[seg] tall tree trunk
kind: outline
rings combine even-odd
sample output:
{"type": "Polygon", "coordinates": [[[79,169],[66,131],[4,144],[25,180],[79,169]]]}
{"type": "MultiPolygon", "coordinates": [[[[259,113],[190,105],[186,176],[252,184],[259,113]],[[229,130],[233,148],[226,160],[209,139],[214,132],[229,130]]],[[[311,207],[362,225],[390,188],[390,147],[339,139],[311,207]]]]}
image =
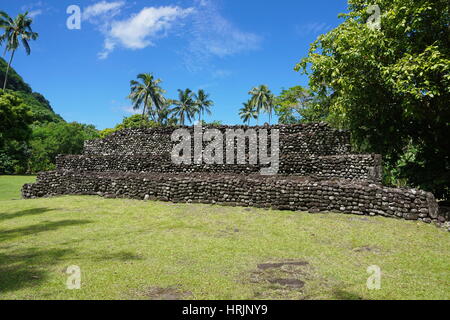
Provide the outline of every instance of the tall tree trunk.
{"type": "MultiPolygon", "coordinates": [[[[147,106],[147,102],[148,96],[145,96],[144,105],[142,112],[142,121],[146,120],[145,119],[145,109],[147,106]]],[[[144,125],[144,123],[142,123],[141,126],[142,128],[144,125]]]]}
{"type": "Polygon", "coordinates": [[[4,83],[3,88],[3,92],[6,88],[7,80],[10,67],[15,53],[15,48],[12,52],[10,60],[6,71],[4,83]]]}

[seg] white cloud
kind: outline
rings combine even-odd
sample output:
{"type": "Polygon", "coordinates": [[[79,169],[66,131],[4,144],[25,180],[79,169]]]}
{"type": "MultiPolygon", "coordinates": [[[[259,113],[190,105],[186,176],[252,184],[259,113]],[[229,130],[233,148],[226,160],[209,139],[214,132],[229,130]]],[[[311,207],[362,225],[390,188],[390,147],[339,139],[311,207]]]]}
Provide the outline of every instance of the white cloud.
{"type": "Polygon", "coordinates": [[[300,26],[296,26],[296,30],[299,35],[304,36],[311,35],[315,35],[328,32],[328,31],[332,29],[332,26],[328,24],[319,22],[313,22],[315,23],[310,23],[300,26]]]}
{"type": "Polygon", "coordinates": [[[221,69],[217,69],[212,72],[212,77],[215,79],[221,79],[226,78],[232,75],[233,72],[231,70],[221,69]]]}
{"type": "MultiPolygon", "coordinates": [[[[262,38],[254,33],[242,31],[230,21],[223,17],[216,3],[210,0],[194,0],[194,7],[182,8],[178,6],[145,7],[138,12],[125,18],[118,18],[125,6],[125,1],[108,2],[104,0],[84,9],[83,14],[84,19],[98,26],[98,29],[105,37],[102,51],[97,55],[101,59],[106,59],[112,51],[120,47],[133,50],[143,49],[155,45],[155,40],[168,36],[169,32],[183,38],[187,39],[187,47],[182,53],[186,66],[192,71],[203,69],[214,57],[223,58],[244,52],[259,49],[262,38]]],[[[214,77],[224,77],[228,74],[219,72],[214,77]]]]}
{"type": "Polygon", "coordinates": [[[45,5],[44,4],[42,1],[37,1],[39,2],[35,2],[31,4],[28,4],[21,6],[21,11],[28,11],[32,9],[37,7],[41,7],[45,5]]]}
{"type": "Polygon", "coordinates": [[[34,10],[29,12],[28,16],[33,19],[33,18],[37,17],[37,16],[42,14],[44,12],[40,9],[36,10],[34,10]]]}
{"type": "Polygon", "coordinates": [[[259,35],[241,30],[221,14],[216,3],[210,0],[196,0],[197,7],[193,19],[192,30],[189,30],[188,36],[193,37],[190,43],[188,52],[185,56],[185,60],[187,67],[193,71],[200,69],[213,57],[217,57],[222,58],[244,52],[259,49],[262,39],[259,35]]]}
{"type": "Polygon", "coordinates": [[[117,21],[112,21],[109,28],[106,33],[106,38],[104,44],[104,50],[99,54],[99,58],[104,59],[118,46],[133,50],[142,49],[154,45],[153,42],[154,39],[166,36],[168,31],[178,20],[183,18],[195,11],[191,8],[183,9],[176,6],[167,6],[165,7],[147,7],[142,9],[138,14],[132,15],[129,19],[117,21]]]}
{"type": "Polygon", "coordinates": [[[85,20],[89,20],[93,21],[93,18],[96,18],[103,15],[103,18],[112,18],[120,13],[122,7],[123,7],[125,3],[124,1],[110,2],[102,1],[87,7],[83,11],[82,18],[85,20]]]}
{"type": "Polygon", "coordinates": [[[31,4],[28,4],[21,6],[21,11],[25,11],[28,12],[28,16],[33,19],[47,12],[52,11],[52,8],[48,6],[43,2],[42,1],[38,1],[31,4]]]}
{"type": "Polygon", "coordinates": [[[132,115],[137,114],[139,114],[143,112],[140,110],[136,110],[131,106],[126,106],[119,108],[124,112],[132,115]]]}
{"type": "Polygon", "coordinates": [[[127,105],[119,105],[117,101],[113,100],[112,102],[113,106],[111,107],[111,111],[122,114],[128,114],[132,115],[142,113],[142,110],[134,110],[133,106],[127,105]]]}

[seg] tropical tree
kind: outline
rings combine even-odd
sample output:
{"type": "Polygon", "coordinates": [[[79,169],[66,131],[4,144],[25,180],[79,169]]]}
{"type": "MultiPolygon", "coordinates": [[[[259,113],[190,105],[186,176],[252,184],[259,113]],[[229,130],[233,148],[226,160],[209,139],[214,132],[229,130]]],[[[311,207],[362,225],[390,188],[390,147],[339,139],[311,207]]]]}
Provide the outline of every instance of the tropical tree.
{"type": "Polygon", "coordinates": [[[165,106],[166,100],[164,97],[165,90],[160,87],[161,79],[155,79],[153,75],[148,73],[138,74],[137,79],[141,81],[131,80],[130,82],[131,88],[131,92],[128,97],[133,103],[133,109],[136,110],[140,109],[142,107],[143,111],[142,114],[142,118],[145,118],[146,111],[150,116],[153,121],[158,121],[158,112],[165,106]]]}
{"type": "Polygon", "coordinates": [[[450,199],[450,105],[450,10],[448,0],[349,0],[348,12],[341,15],[344,20],[338,27],[320,36],[311,46],[308,56],[301,60],[295,69],[309,75],[309,86],[318,95],[330,97],[328,109],[338,125],[351,131],[353,140],[363,151],[383,154],[386,169],[396,168],[395,179],[407,179],[409,184],[432,192],[441,199],[450,199]]]}
{"type": "Polygon", "coordinates": [[[6,72],[3,86],[3,90],[7,89],[6,88],[8,73],[10,68],[16,51],[21,42],[28,56],[31,52],[30,46],[29,44],[29,40],[36,40],[38,37],[38,33],[32,31],[31,25],[33,20],[27,16],[28,12],[24,14],[20,14],[13,20],[9,15],[2,11],[0,11],[0,28],[4,29],[4,33],[0,37],[0,43],[6,42],[5,46],[4,57],[7,51],[11,51],[11,55],[6,72]]]}
{"type": "Polygon", "coordinates": [[[33,120],[33,115],[28,105],[14,93],[0,93],[0,174],[5,174],[26,173],[26,163],[29,156],[29,142],[32,131],[30,126],[33,120]]]}
{"type": "Polygon", "coordinates": [[[172,112],[174,116],[178,119],[180,124],[184,126],[186,121],[192,122],[195,116],[198,112],[198,105],[197,105],[194,93],[189,89],[184,90],[179,89],[178,100],[172,101],[175,105],[172,112]]]}
{"type": "Polygon", "coordinates": [[[274,96],[266,85],[261,85],[252,89],[249,93],[252,96],[250,100],[250,106],[257,111],[257,121],[259,124],[259,116],[261,111],[269,113],[269,122],[271,122],[272,115],[274,107],[274,96]]]}
{"type": "Polygon", "coordinates": [[[199,121],[204,120],[204,115],[205,111],[208,115],[212,115],[210,108],[214,105],[213,101],[209,99],[209,94],[208,94],[202,89],[201,88],[195,96],[195,100],[198,108],[199,117],[199,121]]]}
{"type": "Polygon", "coordinates": [[[174,104],[174,100],[168,99],[167,99],[165,104],[164,105],[158,112],[158,120],[159,124],[165,126],[172,125],[176,125],[178,120],[173,116],[173,110],[170,106],[174,104]]]}
{"type": "Polygon", "coordinates": [[[288,89],[283,89],[280,95],[275,98],[275,112],[278,117],[280,124],[290,124],[301,123],[320,122],[325,121],[332,122],[333,119],[329,116],[329,101],[328,97],[319,96],[313,93],[310,89],[300,86],[296,86],[288,89]]]}
{"type": "Polygon", "coordinates": [[[52,170],[55,168],[56,156],[60,154],[79,154],[83,151],[84,141],[95,139],[101,136],[94,126],[77,123],[56,122],[50,122],[41,125],[32,127],[32,136],[30,142],[31,152],[28,163],[28,170],[33,173],[43,171],[52,170]]]}
{"type": "Polygon", "coordinates": [[[244,108],[240,109],[240,113],[239,113],[241,120],[248,125],[250,125],[251,118],[252,119],[257,119],[258,115],[257,111],[251,106],[250,102],[245,102],[247,103],[243,103],[244,108]]]}

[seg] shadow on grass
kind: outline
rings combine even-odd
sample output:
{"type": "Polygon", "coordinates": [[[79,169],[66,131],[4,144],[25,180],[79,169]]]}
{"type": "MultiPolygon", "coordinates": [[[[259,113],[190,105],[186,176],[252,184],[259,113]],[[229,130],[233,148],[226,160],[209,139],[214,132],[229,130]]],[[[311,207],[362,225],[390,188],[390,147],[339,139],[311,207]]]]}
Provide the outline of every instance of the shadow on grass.
{"type": "Polygon", "coordinates": [[[93,222],[89,220],[62,220],[64,221],[50,222],[44,222],[34,225],[26,227],[19,228],[7,230],[0,230],[0,241],[10,240],[18,237],[30,235],[35,235],[42,232],[48,231],[52,231],[63,227],[79,225],[87,224],[93,222]]]}
{"type": "MultiPolygon", "coordinates": [[[[27,249],[16,250],[11,253],[6,254],[0,253],[0,295],[5,292],[18,290],[24,288],[28,288],[40,285],[42,283],[48,278],[48,268],[51,266],[56,264],[67,255],[73,253],[73,250],[63,249],[50,249],[31,248],[27,249]]],[[[65,285],[62,281],[61,286],[65,285]]]]}
{"type": "Polygon", "coordinates": [[[363,297],[362,297],[358,295],[347,291],[342,289],[334,289],[332,292],[334,298],[338,300],[363,300],[363,297]]]}
{"type": "MultiPolygon", "coordinates": [[[[48,268],[56,264],[67,255],[74,253],[73,249],[56,249],[34,248],[13,250],[8,253],[0,253],[0,293],[38,285],[45,281],[48,276],[48,268]]],[[[55,222],[43,222],[35,225],[13,229],[5,230],[0,230],[0,241],[8,240],[29,235],[35,235],[43,232],[56,230],[60,228],[91,223],[89,220],[64,220],[55,222]]],[[[36,211],[28,210],[27,213],[23,212],[15,213],[19,215],[36,214],[42,213],[49,210],[43,209],[36,209],[36,211]]]]}
{"type": "Polygon", "coordinates": [[[126,251],[122,251],[120,252],[99,254],[93,257],[92,256],[92,260],[100,260],[98,261],[108,260],[123,261],[121,262],[128,261],[134,261],[143,260],[143,256],[135,254],[131,252],[126,251]]]}
{"type": "Polygon", "coordinates": [[[36,215],[42,214],[48,212],[53,211],[56,209],[40,208],[32,208],[34,209],[23,210],[12,213],[0,213],[0,221],[23,217],[25,216],[36,215]]]}
{"type": "MultiPolygon", "coordinates": [[[[76,255],[76,251],[70,247],[65,249],[48,249],[40,247],[35,247],[23,249],[15,249],[13,245],[7,247],[10,251],[6,253],[0,251],[0,299],[2,293],[33,287],[41,285],[47,281],[51,272],[55,272],[52,268],[64,260],[68,260],[72,256],[76,255]]],[[[0,230],[0,241],[4,241],[31,235],[35,235],[43,232],[56,230],[61,228],[92,223],[90,220],[64,220],[55,222],[42,222],[38,224],[14,229],[4,230],[0,230]]],[[[142,260],[143,257],[132,252],[128,251],[110,252],[95,252],[88,260],[101,261],[121,261],[142,260]]],[[[37,209],[18,212],[10,215],[21,216],[29,214],[37,214],[46,212],[46,209],[37,209]]],[[[64,283],[62,279],[61,285],[64,289],[64,283]]],[[[59,270],[58,272],[64,272],[64,270],[59,270]]],[[[30,296],[30,300],[34,297],[30,296]]]]}

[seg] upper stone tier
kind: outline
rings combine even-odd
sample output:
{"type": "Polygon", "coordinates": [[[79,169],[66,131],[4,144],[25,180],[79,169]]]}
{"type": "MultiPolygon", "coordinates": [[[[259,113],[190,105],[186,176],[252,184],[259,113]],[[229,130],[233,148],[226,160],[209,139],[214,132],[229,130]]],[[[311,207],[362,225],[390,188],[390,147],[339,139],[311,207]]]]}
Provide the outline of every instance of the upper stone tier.
{"type": "MultiPolygon", "coordinates": [[[[342,155],[351,153],[350,138],[349,132],[333,129],[323,122],[317,124],[281,125],[263,127],[229,126],[224,126],[204,127],[203,130],[214,128],[220,130],[224,135],[228,129],[236,130],[241,129],[245,130],[252,129],[256,130],[265,129],[279,129],[280,133],[280,154],[283,155],[293,154],[299,157],[318,156],[342,155]]],[[[163,127],[165,128],[142,129],[128,129],[116,132],[104,139],[86,141],[84,147],[84,155],[143,155],[165,156],[171,151],[174,144],[171,140],[171,136],[174,131],[174,127],[163,127]]],[[[193,127],[183,127],[193,134],[194,130],[193,127]]]]}

